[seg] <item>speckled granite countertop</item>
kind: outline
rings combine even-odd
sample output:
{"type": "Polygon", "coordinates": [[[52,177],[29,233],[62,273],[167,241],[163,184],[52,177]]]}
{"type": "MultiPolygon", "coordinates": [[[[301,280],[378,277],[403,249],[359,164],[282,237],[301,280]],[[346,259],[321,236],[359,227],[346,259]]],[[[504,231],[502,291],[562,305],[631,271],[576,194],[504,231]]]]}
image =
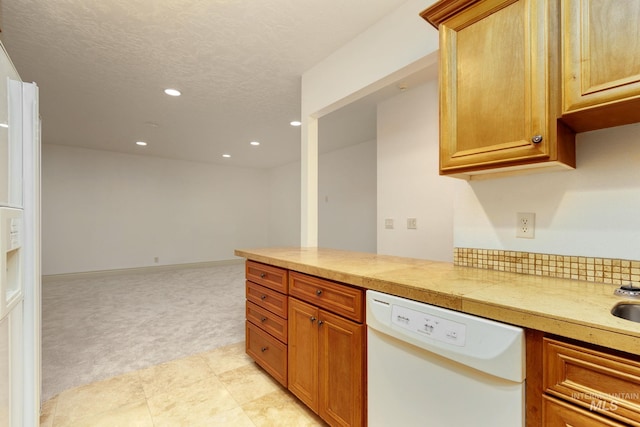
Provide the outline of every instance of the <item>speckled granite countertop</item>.
{"type": "Polygon", "coordinates": [[[609,313],[613,306],[625,299],[614,295],[615,285],[502,272],[457,266],[449,263],[330,249],[286,247],[239,249],[234,252],[237,256],[365,288],[379,291],[508,323],[555,334],[640,355],[640,324],[615,317],[609,313]]]}

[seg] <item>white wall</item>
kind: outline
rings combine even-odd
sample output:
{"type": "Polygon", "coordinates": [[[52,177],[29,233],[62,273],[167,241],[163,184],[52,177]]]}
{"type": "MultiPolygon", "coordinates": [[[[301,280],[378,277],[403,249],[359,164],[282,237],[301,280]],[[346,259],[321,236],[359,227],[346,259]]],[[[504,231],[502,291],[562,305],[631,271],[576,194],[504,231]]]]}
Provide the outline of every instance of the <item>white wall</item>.
{"type": "Polygon", "coordinates": [[[318,245],[322,247],[376,253],[376,141],[372,140],[320,155],[319,161],[318,204],[318,245]]]}
{"type": "Polygon", "coordinates": [[[300,241],[300,199],[301,195],[300,176],[300,161],[269,170],[269,203],[268,246],[298,246],[300,241]]]}
{"type": "Polygon", "coordinates": [[[434,61],[438,45],[438,32],[419,16],[420,12],[435,2],[435,0],[409,0],[401,6],[315,66],[303,74],[302,81],[301,118],[302,122],[301,175],[301,245],[314,246],[318,244],[318,168],[317,142],[318,118],[335,110],[363,96],[374,92],[392,82],[408,75],[434,61]]]}
{"type": "Polygon", "coordinates": [[[269,204],[268,172],[261,170],[244,169],[44,144],[42,166],[42,227],[43,275],[53,274],[233,259],[234,248],[266,246],[268,222],[263,207],[269,204]],[[159,264],[154,264],[154,257],[159,257],[159,264]]]}
{"type": "MultiPolygon", "coordinates": [[[[421,177],[421,173],[437,173],[435,156],[429,157],[434,163],[416,162],[431,140],[416,141],[403,137],[405,116],[401,112],[409,113],[413,108],[427,121],[426,111],[432,111],[432,106],[420,105],[404,108],[394,99],[380,106],[378,121],[378,252],[435,258],[441,254],[428,252],[426,246],[445,248],[458,247],[517,250],[548,253],[621,258],[640,260],[640,124],[580,134],[577,139],[577,170],[568,172],[548,173],[471,182],[448,178],[430,182],[421,177]],[[451,212],[445,202],[434,200],[429,206],[435,212],[426,214],[428,197],[415,196],[426,188],[439,190],[441,185],[450,185],[454,195],[453,244],[429,243],[437,234],[437,229],[431,230],[431,235],[422,229],[423,216],[433,218],[444,205],[444,212],[451,212]],[[536,239],[515,239],[515,212],[536,212],[536,239]],[[418,232],[406,230],[406,219],[410,215],[418,218],[418,232]],[[390,233],[382,227],[385,217],[396,218],[396,229],[390,233]],[[386,114],[390,118],[384,126],[386,114]]],[[[302,120],[310,120],[332,111],[360,97],[424,60],[432,58],[438,44],[437,31],[419,18],[418,13],[434,1],[409,0],[394,13],[372,27],[303,75],[302,84],[302,120]]],[[[303,186],[303,207],[307,197],[316,198],[314,185],[303,186]]],[[[307,170],[313,172],[313,167],[306,168],[305,164],[313,161],[312,156],[305,156],[302,166],[303,180],[307,170]]],[[[428,131],[432,138],[437,138],[436,128],[428,131]]],[[[303,131],[303,146],[310,137],[303,131]]],[[[302,212],[302,222],[310,220],[302,212]]],[[[448,227],[442,222],[442,231],[448,227]]]]}
{"type": "Polygon", "coordinates": [[[335,110],[361,96],[361,92],[369,86],[376,86],[395,73],[438,50],[438,31],[420,17],[419,13],[437,0],[409,0],[396,10],[375,24],[302,75],[302,118],[319,112],[323,115],[335,110]]]}
{"type": "MultiPolygon", "coordinates": [[[[376,144],[373,140],[320,155],[320,192],[323,196],[320,202],[320,216],[322,220],[320,226],[320,239],[322,246],[340,249],[375,252],[376,190],[376,144]],[[328,202],[324,201],[324,196],[328,196],[328,202]]],[[[269,238],[267,243],[271,246],[299,246],[300,238],[300,161],[270,170],[269,190],[270,194],[269,238]]]]}
{"type": "Polygon", "coordinates": [[[378,253],[452,262],[453,254],[453,208],[455,187],[458,183],[449,178],[438,176],[438,91],[437,80],[427,83],[408,90],[378,105],[378,206],[377,211],[378,253]],[[407,218],[417,218],[417,230],[407,229],[407,218]],[[385,218],[394,219],[394,229],[385,229],[385,218]]]}
{"type": "Polygon", "coordinates": [[[577,168],[573,171],[539,174],[465,183],[459,189],[455,206],[455,247],[519,250],[531,252],[640,260],[640,124],[625,126],[578,134],[577,139],[577,168]],[[536,214],[535,239],[515,239],[516,212],[532,212],[536,214]]]}

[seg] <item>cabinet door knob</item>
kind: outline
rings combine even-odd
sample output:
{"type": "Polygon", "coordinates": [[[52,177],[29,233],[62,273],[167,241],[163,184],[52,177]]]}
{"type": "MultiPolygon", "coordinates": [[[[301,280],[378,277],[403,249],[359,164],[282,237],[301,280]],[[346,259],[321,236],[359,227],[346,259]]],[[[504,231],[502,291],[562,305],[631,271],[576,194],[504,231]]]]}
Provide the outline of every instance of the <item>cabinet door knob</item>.
{"type": "Polygon", "coordinates": [[[542,142],[543,138],[542,135],[534,135],[531,140],[534,144],[538,144],[538,143],[542,142]]]}
{"type": "Polygon", "coordinates": [[[317,289],[319,290],[316,290],[316,295],[319,296],[322,294],[322,290],[321,289],[317,289]]]}
{"type": "Polygon", "coordinates": [[[265,300],[267,297],[268,296],[263,294],[260,298],[263,300],[265,300]]]}
{"type": "Polygon", "coordinates": [[[262,347],[261,350],[261,352],[264,352],[268,350],[268,347],[264,346],[266,347],[262,347]]]}
{"type": "Polygon", "coordinates": [[[265,317],[261,317],[260,321],[263,322],[264,322],[268,319],[265,317]]]}
{"type": "Polygon", "coordinates": [[[324,321],[320,320],[318,322],[318,326],[320,326],[324,324],[324,321]]]}
{"type": "Polygon", "coordinates": [[[312,323],[317,320],[315,316],[311,316],[310,319],[310,320],[312,323]]]}
{"type": "Polygon", "coordinates": [[[265,278],[266,277],[266,273],[261,273],[260,276],[261,278],[265,278]]]}

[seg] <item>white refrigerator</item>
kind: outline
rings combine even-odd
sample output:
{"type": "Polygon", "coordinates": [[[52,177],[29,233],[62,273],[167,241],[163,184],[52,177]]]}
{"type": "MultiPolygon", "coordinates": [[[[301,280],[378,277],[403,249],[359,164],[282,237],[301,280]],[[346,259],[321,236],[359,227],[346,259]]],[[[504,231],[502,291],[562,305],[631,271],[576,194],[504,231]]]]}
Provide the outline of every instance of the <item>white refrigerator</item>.
{"type": "Polygon", "coordinates": [[[17,427],[39,425],[41,377],[40,336],[40,293],[41,289],[40,268],[40,122],[38,110],[38,88],[35,84],[22,82],[4,48],[0,42],[0,426],[17,427]]]}

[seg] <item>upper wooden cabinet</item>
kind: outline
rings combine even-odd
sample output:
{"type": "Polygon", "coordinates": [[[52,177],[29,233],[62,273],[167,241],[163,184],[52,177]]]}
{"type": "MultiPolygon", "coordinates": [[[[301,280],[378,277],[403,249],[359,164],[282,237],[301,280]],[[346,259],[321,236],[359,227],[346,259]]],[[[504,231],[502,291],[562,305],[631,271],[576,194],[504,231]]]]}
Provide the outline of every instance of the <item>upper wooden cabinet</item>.
{"type": "Polygon", "coordinates": [[[563,120],[578,132],[632,123],[640,121],[640,25],[640,0],[564,0],[562,9],[563,41],[563,120]]]}
{"type": "Polygon", "coordinates": [[[420,14],[440,31],[440,174],[470,179],[485,174],[501,174],[526,169],[565,169],[575,167],[575,133],[558,120],[561,114],[559,23],[560,25],[560,0],[441,0],[420,14]]]}

